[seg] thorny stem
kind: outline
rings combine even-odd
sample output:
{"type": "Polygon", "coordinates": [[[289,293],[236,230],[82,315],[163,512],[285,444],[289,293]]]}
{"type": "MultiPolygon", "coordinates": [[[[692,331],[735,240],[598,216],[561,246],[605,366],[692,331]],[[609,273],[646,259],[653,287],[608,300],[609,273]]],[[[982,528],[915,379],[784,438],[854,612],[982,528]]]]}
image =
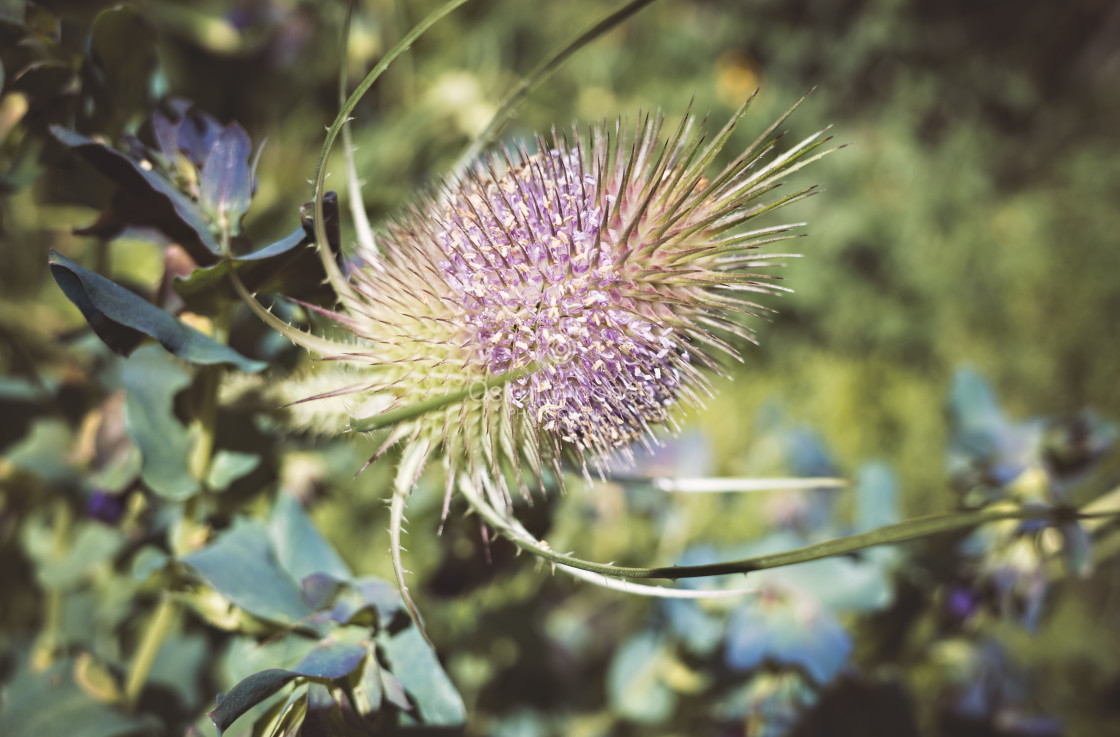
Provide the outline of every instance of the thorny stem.
{"type": "Polygon", "coordinates": [[[528,375],[540,369],[539,365],[535,362],[525,367],[499,375],[492,375],[472,383],[462,390],[434,396],[424,400],[362,418],[351,419],[351,429],[360,432],[369,432],[396,425],[434,410],[462,402],[477,393],[482,393],[528,375]]]}
{"type": "MultiPolygon", "coordinates": [[[[588,561],[552,551],[545,542],[533,537],[513,519],[500,513],[482,499],[470,483],[464,479],[460,487],[470,506],[488,523],[518,547],[553,563],[606,576],[629,579],[678,579],[734,574],[745,574],[754,571],[780,567],[847,554],[882,545],[895,544],[933,535],[970,529],[994,521],[1014,519],[1079,519],[1098,515],[1039,508],[1014,508],[1001,506],[993,508],[937,514],[920,517],[857,534],[828,540],[780,553],[703,565],[651,567],[625,567],[588,561]]],[[[1104,515],[1116,516],[1116,511],[1104,515]]]]}
{"type": "Polygon", "coordinates": [[[402,558],[401,537],[404,519],[403,514],[409,490],[395,489],[390,504],[390,545],[394,575],[403,601],[415,625],[430,645],[434,646],[427,634],[406,582],[402,558]]]}
{"type": "Polygon", "coordinates": [[[358,103],[373,84],[395,60],[411,47],[413,43],[435,23],[468,0],[450,0],[439,7],[418,23],[386,53],[363,79],[343,105],[339,113],[329,127],[316,165],[312,191],[312,198],[314,213],[314,233],[323,266],[330,282],[340,297],[345,297],[351,294],[349,282],[336,262],[326,235],[323,203],[324,185],[326,174],[326,164],[335,141],[358,103]]]}
{"type": "Polygon", "coordinates": [[[453,172],[453,178],[460,177],[485,148],[493,143],[502,129],[512,116],[516,105],[561,66],[571,56],[584,46],[612,29],[632,15],[650,4],[655,0],[630,0],[622,6],[583,30],[525,76],[505,99],[484,130],[461,157],[453,172]]]}

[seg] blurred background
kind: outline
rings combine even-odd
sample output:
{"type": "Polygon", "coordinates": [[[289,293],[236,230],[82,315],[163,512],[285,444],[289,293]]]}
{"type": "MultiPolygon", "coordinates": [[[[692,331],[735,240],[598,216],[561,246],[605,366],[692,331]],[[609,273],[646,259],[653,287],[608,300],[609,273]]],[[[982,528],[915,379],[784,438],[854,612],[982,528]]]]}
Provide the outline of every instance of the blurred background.
{"type": "MultiPolygon", "coordinates": [[[[684,495],[627,484],[570,482],[566,493],[521,510],[522,520],[556,549],[631,565],[662,565],[690,556],[728,557],[765,534],[857,529],[859,516],[896,508],[884,521],[953,509],[969,502],[954,461],[969,411],[988,412],[999,432],[1062,432],[1075,447],[1120,416],[1120,4],[1106,0],[1068,2],[844,0],[660,0],[585,48],[518,106],[505,140],[659,110],[673,123],[690,110],[716,129],[757,89],[758,99],[723,154],[730,159],[806,92],[813,91],[786,125],[791,142],[826,126],[844,148],[796,175],[821,191],[770,222],[807,221],[809,234],[782,273],[793,293],[768,302],[778,313],[754,324],[761,342],[715,383],[716,401],[683,419],[687,431],[638,471],[683,476],[837,475],[860,480],[853,489],[809,494],[684,495]]],[[[1100,558],[1091,577],[1052,581],[1032,622],[988,601],[963,537],[916,545],[889,562],[870,605],[820,605],[838,631],[833,639],[753,655],[722,622],[765,628],[736,609],[684,611],[565,579],[499,542],[483,545],[476,520],[454,505],[448,527],[437,538],[443,482],[437,466],[411,500],[407,562],[431,637],[471,716],[471,735],[726,734],[1113,734],[1120,726],[1120,582],[1115,554],[1100,558]],[[708,645],[688,639],[706,626],[714,632],[708,645]]],[[[135,84],[82,63],[99,2],[3,2],[3,91],[0,100],[0,388],[0,451],[8,456],[0,544],[11,567],[0,623],[12,643],[32,636],[46,606],[20,526],[41,504],[9,472],[42,417],[60,415],[74,438],[103,394],[78,358],[85,322],[49,277],[49,247],[151,295],[166,270],[162,244],[132,236],[105,244],[71,232],[94,221],[112,189],[70,165],[45,126],[55,123],[114,142],[144,122],[160,98],[186,98],[224,123],[237,120],[263,148],[245,234],[264,245],[296,228],[325,129],[338,109],[337,70],[345,64],[353,85],[435,2],[374,0],[356,3],[346,59],[340,56],[344,4],[286,0],[132,3],[149,45],[120,51],[126,61],[100,69],[148,69],[135,84]],[[27,381],[50,387],[50,402],[21,394],[27,381]],[[115,107],[98,104],[100,87],[121,90],[115,107]]],[[[432,28],[374,87],[355,110],[354,134],[366,208],[375,224],[399,212],[450,169],[520,77],[617,2],[475,0],[432,28]]],[[[272,463],[304,500],[321,530],[355,571],[389,577],[385,501],[394,466],[387,458],[355,477],[374,444],[278,438],[272,463]]],[[[1118,460],[1108,456],[1073,483],[1062,482],[1063,500],[1078,505],[1117,485],[1118,460]]],[[[191,677],[204,696],[178,696],[182,721],[189,724],[225,681],[200,664],[191,677]]],[[[263,333],[247,313],[236,318],[234,340],[250,355],[264,355],[263,333]]],[[[263,513],[267,493],[246,495],[226,512],[263,513]]],[[[346,174],[336,153],[331,184],[340,188],[346,174]]],[[[343,248],[355,238],[344,216],[343,248]]]]}

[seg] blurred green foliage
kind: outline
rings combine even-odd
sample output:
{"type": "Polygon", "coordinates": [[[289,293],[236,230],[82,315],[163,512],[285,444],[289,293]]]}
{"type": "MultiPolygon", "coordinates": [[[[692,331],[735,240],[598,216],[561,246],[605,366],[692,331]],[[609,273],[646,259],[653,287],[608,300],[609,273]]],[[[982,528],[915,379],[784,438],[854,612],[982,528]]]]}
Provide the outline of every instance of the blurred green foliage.
{"type": "MultiPolygon", "coordinates": [[[[195,265],[142,230],[79,236],[115,199],[111,177],[49,133],[52,124],[126,152],[131,134],[152,141],[149,115],[171,97],[187,99],[225,125],[236,120],[263,149],[239,246],[302,242],[300,213],[325,129],[338,108],[339,65],[355,80],[435,3],[377,0],[357,3],[346,58],[340,56],[344,4],[289,1],[0,2],[0,551],[3,561],[1,732],[61,735],[63,707],[93,735],[211,732],[212,697],[264,668],[283,668],[299,686],[257,709],[290,720],[332,714],[345,678],[382,728],[414,718],[445,725],[469,713],[471,735],[759,733],[789,717],[802,734],[925,733],[1024,734],[1021,712],[1059,717],[1070,734],[1112,735],[1120,724],[1115,535],[1096,546],[1094,577],[1056,582],[1033,634],[1004,612],[987,611],[947,622],[942,611],[965,581],[957,539],[922,542],[899,569],[894,601],[880,612],[839,615],[854,642],[850,670],[825,686],[773,663],[750,680],[674,641],[659,605],[554,577],[500,541],[482,542],[477,521],[457,508],[438,538],[443,481],[432,468],[410,504],[409,564],[438,663],[393,602],[366,600],[362,582],[390,575],[384,503],[394,467],[387,459],[354,476],[376,444],[290,436],[254,402],[254,380],[179,362],[150,345],[122,359],[97,340],[49,273],[50,249],[177,314],[182,329],[209,332],[280,377],[303,358],[241,309],[222,316],[209,275],[194,271],[198,292],[172,286],[195,265]],[[127,703],[128,673],[168,590],[191,604],[173,616],[135,713],[105,705],[127,703]],[[241,573],[274,583],[291,610],[259,609],[222,575],[242,554],[224,558],[233,543],[249,545],[265,570],[241,573]],[[327,640],[363,649],[359,663],[340,656],[316,681],[299,665],[327,640]],[[324,537],[294,556],[274,530],[310,519],[324,537]],[[175,486],[193,471],[200,436],[212,431],[204,496],[175,486]],[[320,571],[341,580],[315,608],[298,596],[306,575],[320,571]],[[978,689],[1003,711],[944,716],[978,689]],[[315,611],[335,613],[306,632],[293,625],[315,611]],[[365,616],[337,610],[348,594],[365,616]]],[[[672,122],[690,109],[719,121],[760,88],[755,108],[726,151],[735,152],[811,87],[816,89],[790,122],[791,138],[830,123],[846,149],[797,176],[824,191],[797,208],[812,233],[784,274],[792,288],[743,364],[715,383],[718,400],[693,417],[667,472],[738,476],[799,474],[790,441],[811,426],[829,449],[830,472],[851,477],[867,458],[894,468],[903,517],[954,508],[964,496],[945,469],[955,426],[945,407],[959,365],[972,365],[997,388],[1007,416],[1061,418],[1089,406],[1105,418],[1120,418],[1120,248],[1120,13],[1107,1],[905,3],[898,0],[662,0],[581,51],[517,108],[507,139],[661,108],[672,122]]],[[[522,74],[617,2],[477,0],[433,27],[358,105],[354,132],[365,206],[376,223],[398,211],[449,169],[522,74]]],[[[524,524],[558,549],[627,564],[676,561],[699,542],[725,551],[764,534],[809,503],[797,496],[682,496],[598,482],[520,511],[524,524]]],[[[1071,483],[1068,501],[1079,505],[1117,482],[1114,456],[1071,483]]],[[[844,491],[828,504],[840,518],[861,506],[844,491]]],[[[342,190],[345,172],[337,155],[328,184],[342,190]]],[[[341,243],[345,253],[354,233],[344,218],[341,243]]],[[[248,718],[228,734],[248,734],[248,718]]]]}

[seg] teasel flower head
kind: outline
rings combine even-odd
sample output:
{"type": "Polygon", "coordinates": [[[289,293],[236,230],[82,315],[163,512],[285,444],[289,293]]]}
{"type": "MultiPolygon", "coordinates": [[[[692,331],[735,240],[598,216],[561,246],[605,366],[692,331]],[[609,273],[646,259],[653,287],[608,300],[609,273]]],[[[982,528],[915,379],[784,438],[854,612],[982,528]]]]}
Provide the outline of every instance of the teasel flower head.
{"type": "Polygon", "coordinates": [[[457,484],[469,484],[496,507],[510,504],[513,488],[525,494],[550,468],[558,479],[564,457],[587,474],[603,472],[611,455],[628,455],[634,442],[656,444],[659,427],[673,428],[682,407],[699,405],[710,393],[708,374],[718,372],[720,358],[738,360],[737,339],[754,340],[741,318],[768,310],[755,300],[783,290],[766,269],[781,255],[760,255],[757,248],[798,236],[797,224],[751,229],[755,217],[810,195],[812,187],[780,196],[774,190],[787,175],[827,153],[823,131],[779,152],[778,122],[717,173],[710,170],[748,106],[744,105],[710,141],[690,116],[667,134],[660,116],[644,116],[638,125],[603,125],[491,154],[389,225],[375,244],[366,242],[348,279],[335,271],[340,308],[324,312],[351,336],[345,346],[308,346],[347,365],[343,384],[311,399],[345,404],[356,430],[393,427],[384,447],[406,441],[398,486],[410,488],[426,459],[438,452],[446,466],[448,498],[457,484]]]}

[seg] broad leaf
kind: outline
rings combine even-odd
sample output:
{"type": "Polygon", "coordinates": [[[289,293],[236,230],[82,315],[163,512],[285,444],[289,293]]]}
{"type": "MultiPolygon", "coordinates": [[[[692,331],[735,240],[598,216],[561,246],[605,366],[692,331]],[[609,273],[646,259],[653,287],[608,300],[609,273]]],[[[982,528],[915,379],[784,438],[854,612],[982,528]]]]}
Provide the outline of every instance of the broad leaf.
{"type": "Polygon", "coordinates": [[[426,725],[437,726],[456,726],[466,722],[466,709],[461,697],[441,665],[436,655],[415,626],[410,625],[394,636],[379,639],[386,657],[388,668],[404,688],[415,704],[421,721],[426,725]]]}
{"type": "Polygon", "coordinates": [[[256,616],[266,620],[284,623],[296,623],[314,613],[304,600],[299,584],[280,566],[266,528],[256,521],[245,521],[219,536],[212,544],[183,558],[183,562],[193,567],[209,585],[239,607],[256,616]]]}
{"type": "Polygon", "coordinates": [[[154,718],[126,714],[99,701],[76,686],[67,667],[60,664],[43,673],[34,673],[24,670],[5,685],[3,708],[0,712],[0,733],[6,737],[43,737],[61,735],[68,737],[120,737],[159,734],[161,725],[154,718]]]}
{"type": "Polygon", "coordinates": [[[227,363],[249,372],[262,371],[268,364],[247,358],[178,320],[170,314],[110,280],[83,267],[52,249],[49,261],[52,274],[61,289],[79,309],[97,335],[113,350],[123,355],[129,355],[146,336],[155,339],[170,352],[188,362],[205,365],[227,363]]]}
{"type": "Polygon", "coordinates": [[[280,493],[271,519],[269,531],[279,563],[298,581],[319,572],[340,580],[349,580],[352,576],[350,569],[322,535],[308,516],[299,501],[289,494],[280,493]]]}
{"type": "Polygon", "coordinates": [[[174,414],[174,396],[191,384],[191,376],[180,364],[159,348],[149,345],[139,349],[122,366],[122,381],[126,389],[124,417],[126,431],[139,448],[142,459],[141,477],[153,491],[165,499],[183,501],[199,491],[201,483],[190,474],[189,461],[195,438],[174,414]]]}

